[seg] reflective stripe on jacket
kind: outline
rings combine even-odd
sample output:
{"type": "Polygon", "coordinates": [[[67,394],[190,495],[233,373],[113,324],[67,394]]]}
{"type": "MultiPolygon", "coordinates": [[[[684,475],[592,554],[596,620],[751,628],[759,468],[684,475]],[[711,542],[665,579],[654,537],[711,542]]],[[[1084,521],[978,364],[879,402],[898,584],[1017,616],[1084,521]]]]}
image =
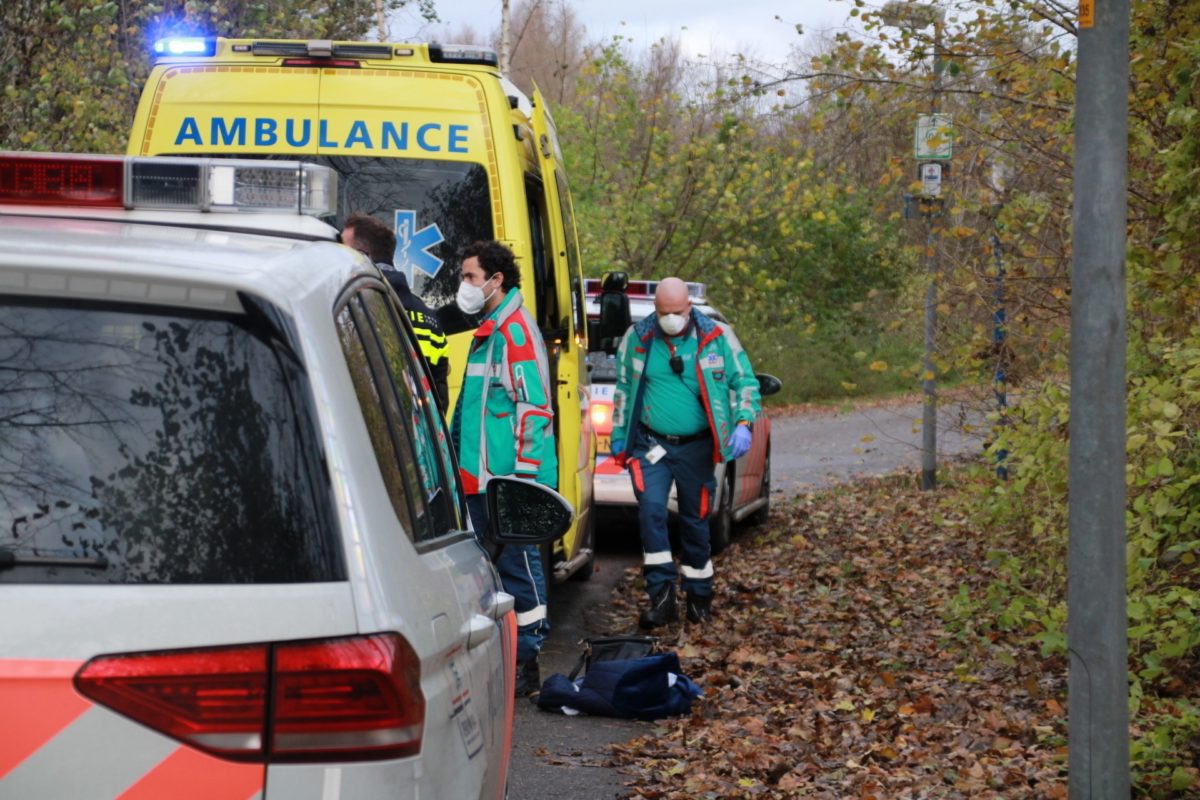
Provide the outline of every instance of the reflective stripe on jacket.
{"type": "Polygon", "coordinates": [[[436,375],[439,369],[445,370],[448,359],[447,337],[442,331],[440,323],[435,315],[427,309],[405,308],[413,328],[420,351],[436,375]]]}
{"type": "MultiPolygon", "coordinates": [[[[741,421],[752,423],[762,413],[759,386],[747,355],[730,327],[706,316],[693,308],[690,313],[690,328],[688,334],[698,336],[696,366],[702,401],[713,436],[713,462],[729,460],[732,451],[727,445],[734,426],[741,421]]],[[[612,441],[624,441],[626,454],[631,456],[635,441],[633,424],[639,422],[646,356],[653,340],[664,336],[653,313],[629,328],[622,340],[617,357],[617,383],[614,391],[612,441]]]]}
{"type": "Polygon", "coordinates": [[[521,291],[511,288],[500,306],[487,316],[476,330],[469,350],[462,388],[454,412],[452,426],[465,493],[482,493],[493,475],[515,475],[534,479],[556,489],[558,474],[548,360],[543,340],[532,316],[523,306],[521,291]]]}

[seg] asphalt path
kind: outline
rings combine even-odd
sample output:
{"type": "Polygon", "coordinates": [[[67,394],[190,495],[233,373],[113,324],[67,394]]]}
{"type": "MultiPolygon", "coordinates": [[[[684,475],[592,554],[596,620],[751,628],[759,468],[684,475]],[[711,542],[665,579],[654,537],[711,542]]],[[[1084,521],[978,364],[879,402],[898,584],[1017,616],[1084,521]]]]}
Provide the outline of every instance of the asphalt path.
{"type": "MultiPolygon", "coordinates": [[[[840,409],[822,408],[772,414],[772,478],[775,497],[784,497],[849,481],[856,477],[904,471],[919,481],[921,472],[923,408],[920,403],[905,399],[840,409]]],[[[937,451],[939,459],[981,451],[986,425],[980,414],[957,402],[943,402],[938,408],[937,451]]]]}
{"type": "MultiPolygon", "coordinates": [[[[851,480],[855,477],[904,470],[920,480],[922,405],[908,399],[854,408],[783,411],[772,414],[772,503],[784,503],[801,494],[851,480]]],[[[655,723],[581,716],[572,717],[542,711],[526,700],[518,699],[509,785],[509,800],[599,800],[626,797],[625,777],[609,764],[609,745],[651,733],[655,723]]],[[[540,659],[543,680],[552,673],[568,674],[576,662],[584,637],[637,632],[635,619],[609,621],[610,615],[602,613],[609,604],[611,589],[622,580],[627,570],[641,563],[635,518],[619,515],[603,516],[597,529],[598,554],[595,571],[588,582],[571,581],[553,587],[550,608],[551,630],[540,659]]],[[[951,402],[939,409],[938,457],[979,451],[982,435],[963,430],[979,419],[951,402]]]]}

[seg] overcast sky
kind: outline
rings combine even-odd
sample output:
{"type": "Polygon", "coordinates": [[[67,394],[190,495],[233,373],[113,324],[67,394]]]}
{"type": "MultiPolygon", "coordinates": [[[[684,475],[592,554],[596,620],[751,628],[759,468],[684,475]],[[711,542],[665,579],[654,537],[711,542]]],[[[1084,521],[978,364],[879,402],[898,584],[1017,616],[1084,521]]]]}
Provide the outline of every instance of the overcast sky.
{"type": "MultiPolygon", "coordinates": [[[[764,61],[781,62],[785,60],[792,45],[806,42],[822,31],[836,30],[845,24],[852,3],[841,0],[611,0],[567,0],[586,28],[588,40],[607,39],[614,35],[632,38],[635,47],[647,46],[659,38],[678,35],[689,55],[728,54],[751,51],[764,61]],[[803,25],[804,37],[797,35],[795,24],[803,25]]],[[[436,4],[442,23],[432,28],[422,27],[412,14],[403,13],[393,21],[392,33],[399,38],[428,38],[435,32],[460,30],[465,23],[484,35],[499,27],[501,0],[437,0],[436,4]]]]}

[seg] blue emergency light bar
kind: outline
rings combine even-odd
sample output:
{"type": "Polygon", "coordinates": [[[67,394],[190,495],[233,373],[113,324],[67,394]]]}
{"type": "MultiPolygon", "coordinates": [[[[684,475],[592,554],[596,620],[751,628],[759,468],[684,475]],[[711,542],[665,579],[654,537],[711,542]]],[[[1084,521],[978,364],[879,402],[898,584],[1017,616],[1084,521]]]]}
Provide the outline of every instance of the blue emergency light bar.
{"type": "Polygon", "coordinates": [[[192,55],[209,57],[216,54],[217,44],[215,37],[173,37],[158,40],[153,44],[155,55],[164,56],[185,56],[192,55]]]}

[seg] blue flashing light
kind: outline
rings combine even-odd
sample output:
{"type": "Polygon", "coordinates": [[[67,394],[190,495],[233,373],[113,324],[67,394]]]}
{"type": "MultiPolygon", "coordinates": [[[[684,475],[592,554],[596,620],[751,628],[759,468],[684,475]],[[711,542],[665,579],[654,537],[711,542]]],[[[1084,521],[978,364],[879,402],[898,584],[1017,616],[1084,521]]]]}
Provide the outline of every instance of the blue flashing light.
{"type": "Polygon", "coordinates": [[[161,56],[187,56],[191,55],[206,56],[213,56],[216,52],[216,39],[211,37],[174,37],[157,40],[154,45],[155,54],[161,56]]]}

